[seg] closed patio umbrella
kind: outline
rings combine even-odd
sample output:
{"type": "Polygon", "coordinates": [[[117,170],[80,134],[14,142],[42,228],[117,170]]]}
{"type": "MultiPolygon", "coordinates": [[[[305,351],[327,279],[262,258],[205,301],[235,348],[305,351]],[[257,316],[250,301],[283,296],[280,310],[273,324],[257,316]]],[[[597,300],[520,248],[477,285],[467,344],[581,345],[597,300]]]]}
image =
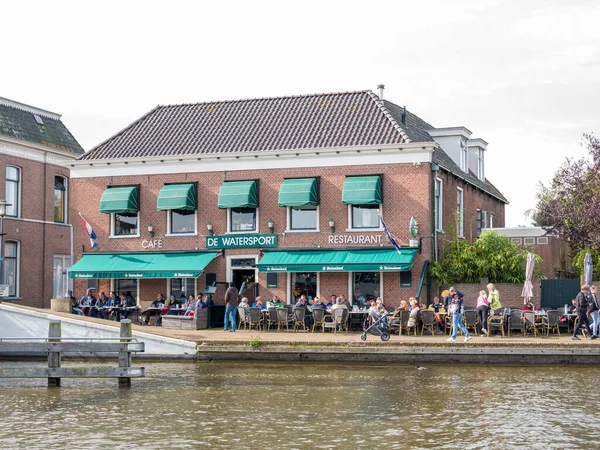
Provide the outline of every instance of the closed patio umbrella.
{"type": "Polygon", "coordinates": [[[589,252],[585,254],[584,263],[584,284],[587,284],[588,286],[592,284],[593,272],[593,263],[592,258],[589,252]]]}
{"type": "Polygon", "coordinates": [[[528,253],[527,257],[526,270],[526,278],[522,292],[522,296],[524,299],[524,303],[527,304],[533,297],[533,293],[532,278],[534,266],[534,257],[532,253],[528,253]]]}

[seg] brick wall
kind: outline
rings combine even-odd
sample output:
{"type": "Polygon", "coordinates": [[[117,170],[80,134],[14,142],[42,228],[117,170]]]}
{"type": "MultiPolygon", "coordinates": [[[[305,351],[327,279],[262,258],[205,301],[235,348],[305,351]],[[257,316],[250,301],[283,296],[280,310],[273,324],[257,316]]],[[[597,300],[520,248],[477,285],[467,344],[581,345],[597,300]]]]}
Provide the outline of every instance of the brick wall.
{"type": "Polygon", "coordinates": [[[20,299],[15,301],[21,304],[37,307],[49,307],[53,289],[53,255],[71,255],[70,226],[61,224],[54,224],[54,176],[62,176],[68,179],[69,169],[59,166],[3,154],[0,159],[0,198],[5,199],[5,186],[6,166],[18,166],[21,170],[21,218],[5,218],[5,241],[15,241],[19,243],[20,252],[19,277],[19,293],[20,299]]]}
{"type": "MultiPolygon", "coordinates": [[[[496,288],[500,294],[500,301],[503,307],[522,308],[524,304],[524,300],[521,296],[523,287],[523,283],[495,283],[496,288]]],[[[479,295],[479,291],[484,290],[487,292],[487,283],[484,279],[481,283],[460,283],[453,286],[464,295],[464,306],[475,307],[477,299],[479,295]]],[[[533,302],[536,306],[540,307],[540,284],[539,280],[533,280],[533,302]]],[[[441,295],[442,289],[437,292],[441,295]]]]}

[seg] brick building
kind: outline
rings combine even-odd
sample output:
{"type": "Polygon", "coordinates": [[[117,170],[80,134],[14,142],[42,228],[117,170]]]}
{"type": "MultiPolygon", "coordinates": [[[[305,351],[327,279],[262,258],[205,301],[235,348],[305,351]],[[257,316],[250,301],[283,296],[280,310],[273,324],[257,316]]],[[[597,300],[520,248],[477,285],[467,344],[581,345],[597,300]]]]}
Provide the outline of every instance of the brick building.
{"type": "Polygon", "coordinates": [[[70,172],[65,163],[83,154],[83,150],[62,122],[57,114],[0,97],[0,177],[0,198],[10,203],[4,223],[2,274],[2,283],[9,285],[9,297],[4,299],[38,307],[49,307],[52,296],[64,297],[70,283],[66,272],[72,261],[72,230],[69,220],[70,172]]]}
{"type": "Polygon", "coordinates": [[[92,285],[103,291],[131,291],[141,300],[153,299],[158,292],[175,295],[197,293],[217,281],[216,300],[221,301],[225,282],[234,281],[251,299],[258,295],[268,299],[274,293],[292,304],[300,294],[325,297],[343,294],[356,303],[379,296],[391,307],[419,292],[424,302],[427,296],[426,262],[437,256],[438,239],[450,226],[458,226],[466,238],[474,237],[475,227],[503,226],[505,198],[483,175],[486,141],[470,138],[471,132],[464,127],[436,129],[412,113],[382,98],[383,88],[379,96],[368,91],[160,106],[71,163],[74,211],[82,211],[98,235],[98,248],[91,249],[84,228],[75,227],[76,263],[70,273],[78,293],[92,285]],[[400,251],[393,249],[381,226],[380,214],[399,243],[400,251]],[[419,225],[416,239],[412,239],[408,226],[414,216],[419,225]]]}

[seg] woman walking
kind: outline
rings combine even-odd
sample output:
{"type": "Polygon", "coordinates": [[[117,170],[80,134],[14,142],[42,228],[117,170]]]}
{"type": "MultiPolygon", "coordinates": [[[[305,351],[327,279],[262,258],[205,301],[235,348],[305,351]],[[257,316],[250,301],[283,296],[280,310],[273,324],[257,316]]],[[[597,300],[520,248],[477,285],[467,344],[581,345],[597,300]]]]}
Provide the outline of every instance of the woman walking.
{"type": "Polygon", "coordinates": [[[480,324],[482,335],[481,333],[481,337],[484,337],[488,335],[487,326],[488,319],[489,313],[490,307],[489,309],[489,304],[486,293],[483,289],[478,293],[480,294],[477,301],[476,309],[480,324]]]}
{"type": "Polygon", "coordinates": [[[457,336],[459,327],[461,329],[465,336],[464,342],[470,341],[471,336],[463,323],[463,315],[464,311],[463,300],[463,294],[459,292],[453,287],[449,289],[450,293],[449,306],[449,311],[452,315],[452,335],[446,342],[454,342],[457,336]]]}

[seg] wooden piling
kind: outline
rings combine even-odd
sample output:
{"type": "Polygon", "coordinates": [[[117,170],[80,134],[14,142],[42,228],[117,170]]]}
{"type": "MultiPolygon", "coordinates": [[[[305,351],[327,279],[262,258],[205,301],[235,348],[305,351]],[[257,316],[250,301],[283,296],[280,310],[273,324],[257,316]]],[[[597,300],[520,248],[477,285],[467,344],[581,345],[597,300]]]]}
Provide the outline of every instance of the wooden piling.
{"type": "MultiPolygon", "coordinates": [[[[61,322],[58,320],[52,320],[49,322],[49,326],[48,343],[60,343],[62,335],[61,322]]],[[[49,351],[48,354],[48,369],[57,369],[61,367],[61,355],[60,351],[49,351]]],[[[48,377],[48,387],[61,387],[61,378],[57,377],[48,377]]]]}
{"type": "MultiPolygon", "coordinates": [[[[120,336],[121,342],[130,343],[133,336],[132,333],[132,327],[131,320],[127,319],[123,319],[120,323],[120,336]]],[[[123,368],[127,370],[131,367],[132,363],[132,357],[130,352],[124,351],[123,350],[119,352],[119,368],[123,368]]],[[[131,377],[118,377],[118,383],[120,387],[131,387],[131,377]]]]}

